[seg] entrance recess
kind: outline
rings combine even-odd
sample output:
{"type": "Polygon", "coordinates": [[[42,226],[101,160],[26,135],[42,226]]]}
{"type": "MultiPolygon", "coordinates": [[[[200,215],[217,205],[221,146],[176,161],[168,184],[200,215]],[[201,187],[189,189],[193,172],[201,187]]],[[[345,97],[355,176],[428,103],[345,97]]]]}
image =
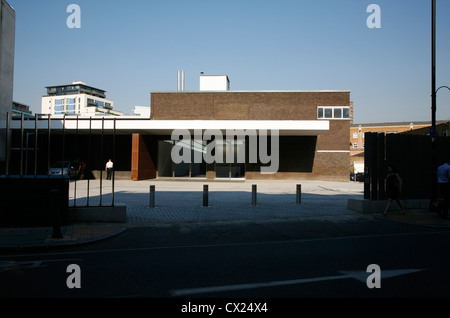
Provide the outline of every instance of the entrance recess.
{"type": "MultiPolygon", "coordinates": [[[[204,157],[206,153],[207,141],[192,140],[188,141],[160,140],[158,143],[158,161],[157,165],[159,178],[206,178],[207,164],[204,157]],[[174,145],[180,147],[181,151],[190,151],[191,163],[182,162],[180,163],[174,163],[171,156],[174,145]]],[[[222,163],[215,163],[210,167],[214,167],[215,179],[226,179],[245,178],[245,141],[218,141],[215,148],[215,158],[223,158],[222,163]],[[232,160],[227,160],[228,153],[232,160]]]]}

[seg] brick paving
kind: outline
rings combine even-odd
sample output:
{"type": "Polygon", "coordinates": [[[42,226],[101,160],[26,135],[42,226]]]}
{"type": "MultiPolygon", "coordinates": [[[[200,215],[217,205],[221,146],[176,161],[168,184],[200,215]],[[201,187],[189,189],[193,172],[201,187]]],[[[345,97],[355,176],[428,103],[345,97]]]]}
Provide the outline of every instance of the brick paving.
{"type": "MultiPolygon", "coordinates": [[[[225,221],[275,219],[351,215],[357,214],[347,208],[347,199],[352,198],[363,198],[363,183],[346,182],[302,181],[303,182],[287,181],[236,181],[232,182],[170,181],[148,180],[142,181],[116,180],[114,184],[114,205],[127,205],[127,224],[182,222],[225,221]],[[155,208],[149,208],[150,200],[149,189],[150,185],[155,185],[155,208]],[[208,207],[203,207],[203,184],[208,184],[208,207]],[[296,204],[296,183],[302,184],[301,204],[296,204]],[[253,184],[257,184],[257,204],[252,206],[252,194],[251,190],[253,184]]],[[[71,183],[70,196],[70,205],[84,206],[87,201],[87,180],[76,181],[76,193],[74,181],[71,183]]],[[[91,180],[89,184],[89,205],[94,205],[100,203],[100,180],[91,180]]],[[[104,179],[101,190],[101,199],[102,205],[111,205],[112,199],[112,183],[104,179]]]]}

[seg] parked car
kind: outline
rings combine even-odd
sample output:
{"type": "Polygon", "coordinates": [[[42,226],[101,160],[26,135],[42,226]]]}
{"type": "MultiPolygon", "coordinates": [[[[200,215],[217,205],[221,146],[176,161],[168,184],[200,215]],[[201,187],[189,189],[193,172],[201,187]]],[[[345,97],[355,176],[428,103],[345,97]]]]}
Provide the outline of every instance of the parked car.
{"type": "Polygon", "coordinates": [[[55,176],[69,176],[71,179],[78,178],[81,171],[81,163],[78,161],[56,161],[51,163],[50,168],[50,175],[55,176]]]}
{"type": "Polygon", "coordinates": [[[50,166],[49,174],[53,176],[59,176],[63,175],[64,176],[69,176],[70,164],[70,162],[68,161],[54,161],[56,162],[52,162],[50,166]]]}

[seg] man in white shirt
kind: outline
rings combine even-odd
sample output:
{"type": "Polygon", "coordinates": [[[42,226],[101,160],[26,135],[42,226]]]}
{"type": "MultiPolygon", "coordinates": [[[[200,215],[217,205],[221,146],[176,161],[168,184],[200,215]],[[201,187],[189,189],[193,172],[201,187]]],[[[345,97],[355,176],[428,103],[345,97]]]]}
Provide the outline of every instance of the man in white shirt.
{"type": "Polygon", "coordinates": [[[447,218],[448,216],[448,210],[450,206],[450,159],[447,159],[443,164],[438,167],[437,172],[437,180],[439,189],[444,200],[443,204],[444,202],[443,208],[440,212],[442,217],[447,218]]]}
{"type": "Polygon", "coordinates": [[[107,178],[105,179],[109,180],[113,179],[112,178],[113,162],[112,162],[110,158],[109,160],[106,164],[105,169],[107,173],[107,178]]]}

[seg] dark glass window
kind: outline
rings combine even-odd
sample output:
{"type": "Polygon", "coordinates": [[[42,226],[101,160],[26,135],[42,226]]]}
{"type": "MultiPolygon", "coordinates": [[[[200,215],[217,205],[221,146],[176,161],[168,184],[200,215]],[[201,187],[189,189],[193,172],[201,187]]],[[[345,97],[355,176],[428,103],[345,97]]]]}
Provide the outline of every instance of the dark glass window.
{"type": "Polygon", "coordinates": [[[324,112],[322,107],[319,107],[318,110],[318,118],[324,118],[324,112]]]}
{"type": "Polygon", "coordinates": [[[335,108],[334,111],[334,118],[338,118],[336,119],[342,118],[342,109],[340,108],[335,108]]]}
{"type": "Polygon", "coordinates": [[[349,112],[350,112],[349,108],[344,108],[343,111],[343,118],[350,118],[350,116],[349,112]]]}

